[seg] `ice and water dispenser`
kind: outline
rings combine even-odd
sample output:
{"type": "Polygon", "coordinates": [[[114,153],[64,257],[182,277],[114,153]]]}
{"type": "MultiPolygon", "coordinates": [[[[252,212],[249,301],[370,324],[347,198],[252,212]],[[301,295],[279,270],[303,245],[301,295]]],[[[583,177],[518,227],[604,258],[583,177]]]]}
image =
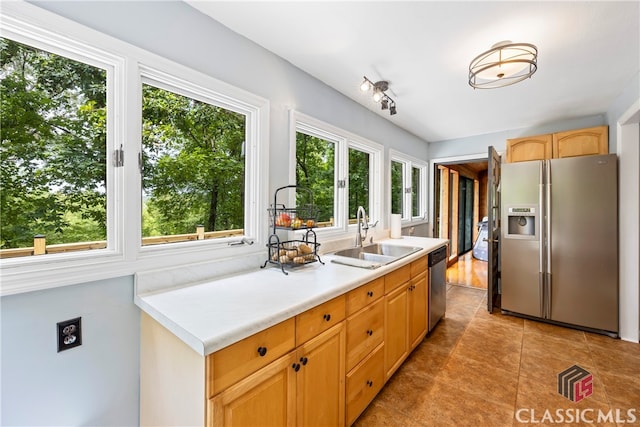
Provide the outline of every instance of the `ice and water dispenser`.
{"type": "Polygon", "coordinates": [[[536,218],[537,216],[536,207],[532,206],[515,206],[511,207],[508,207],[507,212],[506,225],[507,229],[505,235],[506,238],[522,239],[528,239],[535,240],[537,237],[537,223],[536,218]]]}

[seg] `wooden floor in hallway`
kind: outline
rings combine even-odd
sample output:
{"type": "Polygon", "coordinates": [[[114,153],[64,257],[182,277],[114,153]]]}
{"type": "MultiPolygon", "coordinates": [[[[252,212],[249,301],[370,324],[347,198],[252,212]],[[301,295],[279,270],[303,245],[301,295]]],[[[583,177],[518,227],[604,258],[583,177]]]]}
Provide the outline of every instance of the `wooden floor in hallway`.
{"type": "Polygon", "coordinates": [[[619,426],[640,425],[640,345],[594,334],[501,314],[498,309],[490,315],[486,309],[486,290],[448,284],[446,315],[410,356],[354,424],[359,427],[396,426],[411,427],[441,426],[488,427],[533,425],[537,426],[578,425],[619,426]],[[574,365],[579,365],[592,375],[592,394],[576,403],[558,393],[558,374],[574,365]],[[568,422],[577,415],[581,417],[578,423],[568,422]]]}
{"type": "Polygon", "coordinates": [[[471,251],[459,256],[458,261],[454,264],[447,268],[446,275],[446,279],[447,283],[483,289],[487,289],[487,272],[488,262],[476,259],[472,255],[472,251],[471,251]]]}

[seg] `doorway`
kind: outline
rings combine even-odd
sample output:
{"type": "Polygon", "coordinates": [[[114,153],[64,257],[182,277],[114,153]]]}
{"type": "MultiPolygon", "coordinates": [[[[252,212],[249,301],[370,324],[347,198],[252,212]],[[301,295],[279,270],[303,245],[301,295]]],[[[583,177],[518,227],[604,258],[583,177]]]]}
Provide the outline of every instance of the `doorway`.
{"type": "Polygon", "coordinates": [[[458,256],[470,251],[474,242],[474,238],[477,233],[474,233],[474,219],[476,219],[474,213],[475,208],[474,203],[477,191],[474,191],[474,180],[464,176],[460,176],[458,188],[458,201],[459,205],[458,210],[458,256]]]}
{"type": "Polygon", "coordinates": [[[487,190],[488,164],[485,159],[479,159],[453,163],[434,163],[434,223],[433,236],[450,240],[447,274],[447,283],[486,289],[487,285],[487,262],[473,257],[473,247],[478,242],[479,226],[483,218],[487,215],[487,190]]]}

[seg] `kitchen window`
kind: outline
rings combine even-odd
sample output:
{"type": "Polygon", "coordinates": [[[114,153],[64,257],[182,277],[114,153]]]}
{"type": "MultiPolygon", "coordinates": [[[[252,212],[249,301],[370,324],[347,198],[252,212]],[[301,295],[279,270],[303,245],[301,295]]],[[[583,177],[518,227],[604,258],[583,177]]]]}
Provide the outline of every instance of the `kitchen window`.
{"type": "MultiPolygon", "coordinates": [[[[380,197],[382,185],[380,177],[382,146],[336,127],[297,112],[292,112],[293,127],[291,131],[295,138],[293,145],[295,153],[291,156],[295,159],[295,184],[310,189],[313,196],[313,202],[319,210],[318,227],[319,233],[345,233],[355,222],[357,207],[363,205],[371,222],[379,221],[381,213],[380,197]]],[[[304,192],[298,192],[296,204],[306,203],[304,192]]]]}
{"type": "Polygon", "coordinates": [[[153,80],[146,79],[142,86],[142,246],[193,240],[214,239],[244,235],[245,219],[245,159],[246,115],[215,105],[213,100],[198,99],[185,93],[177,87],[168,90],[155,86],[153,80]]]}
{"type": "Polygon", "coordinates": [[[405,155],[394,150],[390,150],[390,185],[391,213],[396,214],[401,214],[403,221],[421,221],[426,219],[427,193],[427,167],[426,163],[414,158],[405,155]]]}
{"type": "Polygon", "coordinates": [[[321,136],[316,134],[310,129],[306,129],[305,132],[300,131],[296,132],[296,184],[310,190],[313,200],[306,200],[310,197],[307,192],[300,191],[296,193],[296,205],[301,205],[313,203],[318,210],[318,217],[315,225],[320,228],[327,227],[333,227],[336,216],[336,164],[337,156],[336,145],[340,142],[337,138],[332,140],[332,136],[321,136]]]}
{"type": "Polygon", "coordinates": [[[268,231],[264,215],[268,207],[269,101],[194,70],[65,19],[25,2],[8,2],[0,15],[2,131],[3,142],[0,151],[2,238],[1,258],[2,296],[112,278],[131,277],[136,272],[262,253],[261,245],[249,245],[255,240],[262,240],[268,231]],[[14,250],[26,252],[24,256],[4,256],[14,250]]]}
{"type": "Polygon", "coordinates": [[[108,58],[90,59],[82,49],[65,51],[63,43],[55,48],[36,38],[20,37],[21,42],[8,37],[0,37],[0,91],[2,95],[2,145],[0,151],[0,215],[2,219],[0,234],[0,258],[28,257],[104,249],[114,243],[107,240],[108,222],[108,190],[114,184],[108,177],[111,171],[107,160],[108,146],[112,146],[112,95],[113,64],[108,64],[108,58]]]}
{"type": "Polygon", "coordinates": [[[141,118],[141,147],[140,166],[141,188],[141,244],[143,253],[157,252],[169,254],[173,251],[204,251],[203,256],[210,248],[227,249],[231,243],[251,242],[267,234],[265,221],[261,213],[266,211],[267,172],[268,150],[265,122],[260,120],[260,114],[266,107],[262,100],[242,94],[247,99],[233,98],[214,89],[219,85],[215,80],[183,67],[170,64],[158,68],[140,64],[141,118]]]}
{"type": "Polygon", "coordinates": [[[348,149],[348,165],[349,171],[348,178],[348,213],[349,223],[355,223],[358,206],[363,206],[368,213],[371,209],[370,199],[371,171],[371,160],[372,154],[351,146],[348,149]]]}

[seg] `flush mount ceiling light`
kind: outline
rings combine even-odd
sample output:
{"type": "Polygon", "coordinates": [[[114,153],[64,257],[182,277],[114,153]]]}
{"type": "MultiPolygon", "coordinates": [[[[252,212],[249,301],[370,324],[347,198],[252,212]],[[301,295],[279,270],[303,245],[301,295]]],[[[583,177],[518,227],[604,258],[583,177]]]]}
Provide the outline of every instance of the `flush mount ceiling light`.
{"type": "Polygon", "coordinates": [[[537,70],[537,50],[536,46],[526,43],[513,43],[510,41],[503,41],[493,45],[491,49],[479,55],[471,61],[469,68],[469,85],[474,88],[487,89],[503,87],[508,86],[521,81],[532,76],[537,70]]]}
{"type": "Polygon", "coordinates": [[[374,83],[365,76],[364,75],[364,79],[360,86],[361,91],[366,92],[372,89],[374,94],[372,96],[374,101],[380,103],[382,110],[389,110],[390,115],[394,115],[397,113],[395,101],[385,93],[388,89],[389,85],[388,81],[379,81],[374,83]]]}

